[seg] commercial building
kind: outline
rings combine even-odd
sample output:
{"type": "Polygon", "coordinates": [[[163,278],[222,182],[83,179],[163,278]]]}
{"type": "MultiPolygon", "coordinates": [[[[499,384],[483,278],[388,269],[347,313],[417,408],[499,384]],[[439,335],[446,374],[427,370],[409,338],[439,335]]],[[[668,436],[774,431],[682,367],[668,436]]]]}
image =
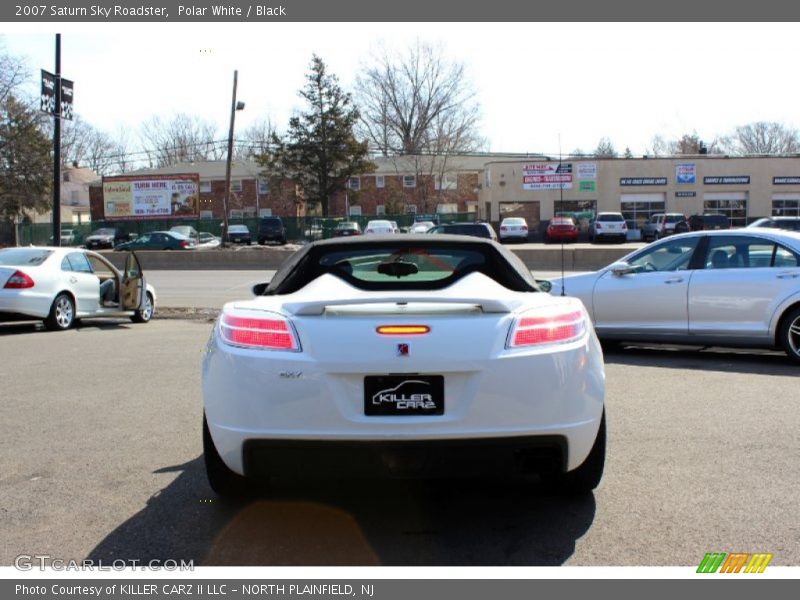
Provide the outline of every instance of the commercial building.
{"type": "Polygon", "coordinates": [[[545,221],[562,212],[577,213],[586,215],[605,211],[622,212],[632,227],[639,226],[657,212],[680,212],[688,215],[700,213],[721,213],[728,216],[733,226],[743,226],[758,217],[772,215],[800,215],[800,157],[734,157],[711,155],[615,159],[569,158],[559,161],[522,161],[488,160],[485,166],[479,195],[482,216],[494,222],[508,216],[525,216],[532,226],[545,221]]]}
{"type": "MultiPolygon", "coordinates": [[[[373,159],[378,169],[349,179],[346,191],[330,199],[329,212],[331,216],[425,213],[470,213],[495,223],[508,216],[525,216],[533,230],[559,213],[577,214],[585,226],[597,211],[622,212],[634,230],[657,212],[720,213],[727,215],[734,226],[742,226],[758,217],[770,215],[800,215],[800,156],[731,157],[714,155],[601,159],[568,157],[561,160],[535,155],[487,154],[443,157],[421,156],[381,157],[373,159]]],[[[300,217],[314,214],[314,207],[306,206],[302,190],[287,180],[276,189],[262,175],[262,168],[254,162],[234,161],[232,171],[231,191],[228,209],[232,219],[271,215],[300,217]]],[[[195,163],[184,163],[164,168],[136,171],[129,176],[154,176],[195,174],[199,180],[199,219],[221,219],[225,189],[225,161],[195,163]]],[[[92,220],[104,220],[103,188],[99,182],[91,188],[92,220]]]]}

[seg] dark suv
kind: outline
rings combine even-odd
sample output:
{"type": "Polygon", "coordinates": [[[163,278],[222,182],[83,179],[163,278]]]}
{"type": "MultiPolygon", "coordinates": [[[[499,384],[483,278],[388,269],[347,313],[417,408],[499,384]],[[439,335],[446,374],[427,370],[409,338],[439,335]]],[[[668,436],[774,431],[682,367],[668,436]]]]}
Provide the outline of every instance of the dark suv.
{"type": "Polygon", "coordinates": [[[497,242],[497,234],[489,223],[481,222],[475,223],[452,223],[435,226],[426,233],[433,234],[439,233],[474,236],[491,239],[497,242]]]}
{"type": "Polygon", "coordinates": [[[681,233],[689,231],[730,229],[730,220],[726,215],[720,214],[696,214],[691,216],[686,220],[676,223],[674,231],[677,233],[681,233]]]}
{"type": "Polygon", "coordinates": [[[258,227],[258,244],[262,245],[269,241],[274,241],[280,244],[286,244],[287,240],[286,233],[286,229],[280,217],[264,217],[260,219],[258,227]]]}

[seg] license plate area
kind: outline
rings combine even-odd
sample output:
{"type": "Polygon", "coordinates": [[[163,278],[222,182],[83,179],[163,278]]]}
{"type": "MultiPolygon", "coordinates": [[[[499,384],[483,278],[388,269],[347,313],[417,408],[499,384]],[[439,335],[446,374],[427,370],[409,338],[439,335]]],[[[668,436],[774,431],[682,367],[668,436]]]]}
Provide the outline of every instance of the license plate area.
{"type": "Polygon", "coordinates": [[[364,377],[364,415],[369,416],[399,416],[444,415],[444,377],[440,375],[423,375],[409,374],[405,375],[368,376],[364,377]]]}

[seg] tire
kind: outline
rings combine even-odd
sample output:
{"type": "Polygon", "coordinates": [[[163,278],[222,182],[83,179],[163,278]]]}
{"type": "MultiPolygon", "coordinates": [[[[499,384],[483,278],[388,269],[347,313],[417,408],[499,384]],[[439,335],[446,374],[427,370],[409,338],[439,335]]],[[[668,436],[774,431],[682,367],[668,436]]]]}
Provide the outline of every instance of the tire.
{"type": "Polygon", "coordinates": [[[210,485],[214,492],[223,497],[240,497],[248,495],[250,489],[247,478],[240,475],[229,469],[222,460],[217,451],[210,434],[205,416],[203,420],[203,442],[204,460],[207,478],[210,485]]]}
{"type": "Polygon", "coordinates": [[[800,364],[800,307],[796,307],[789,312],[783,320],[778,335],[778,340],[789,357],[795,364],[800,364]]]}
{"type": "Polygon", "coordinates": [[[154,308],[153,297],[148,291],[146,294],[145,306],[135,312],[131,319],[135,323],[146,323],[150,321],[154,313],[154,308]]]}
{"type": "Polygon", "coordinates": [[[555,482],[558,490],[573,495],[583,495],[591,493],[599,484],[603,476],[606,450],[606,434],[605,411],[603,410],[599,429],[590,453],[585,460],[577,469],[559,475],[555,482]]]}
{"type": "Polygon", "coordinates": [[[50,313],[43,323],[47,329],[53,331],[61,331],[70,329],[75,323],[75,304],[73,298],[67,293],[63,292],[57,295],[51,307],[50,313]]]}

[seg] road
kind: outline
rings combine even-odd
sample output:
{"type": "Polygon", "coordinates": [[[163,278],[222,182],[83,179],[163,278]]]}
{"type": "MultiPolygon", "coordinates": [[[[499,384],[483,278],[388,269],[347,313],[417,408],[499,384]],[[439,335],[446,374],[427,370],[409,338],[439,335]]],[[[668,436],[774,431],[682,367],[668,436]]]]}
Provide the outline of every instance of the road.
{"type": "MultiPolygon", "coordinates": [[[[200,360],[212,324],[206,320],[157,319],[145,326],[123,321],[95,322],[67,332],[50,333],[33,324],[0,324],[0,347],[3,400],[0,404],[0,565],[10,565],[17,554],[47,554],[58,559],[184,559],[212,565],[289,564],[312,565],[697,565],[707,551],[773,552],[776,565],[800,565],[799,497],[800,372],[780,353],[631,348],[607,354],[608,461],[605,478],[594,495],[577,500],[555,496],[532,483],[486,479],[474,481],[356,481],[345,479],[299,483],[279,482],[270,495],[242,502],[224,502],[215,497],[204,478],[201,454],[200,360]]],[[[231,277],[230,288],[245,285],[231,277]]]]}

